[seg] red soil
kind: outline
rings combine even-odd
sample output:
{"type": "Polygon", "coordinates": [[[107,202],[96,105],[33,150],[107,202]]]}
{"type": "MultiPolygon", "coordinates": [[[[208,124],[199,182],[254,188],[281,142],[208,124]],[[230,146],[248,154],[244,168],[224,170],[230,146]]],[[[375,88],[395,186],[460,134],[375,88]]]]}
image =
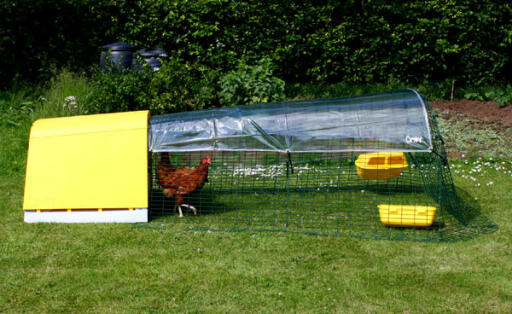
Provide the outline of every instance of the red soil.
{"type": "Polygon", "coordinates": [[[505,131],[512,127],[512,104],[501,108],[494,102],[488,102],[462,99],[454,102],[446,101],[432,101],[431,104],[434,109],[438,112],[448,111],[454,114],[462,114],[474,119],[485,121],[486,120],[496,123],[502,129],[505,131]]]}

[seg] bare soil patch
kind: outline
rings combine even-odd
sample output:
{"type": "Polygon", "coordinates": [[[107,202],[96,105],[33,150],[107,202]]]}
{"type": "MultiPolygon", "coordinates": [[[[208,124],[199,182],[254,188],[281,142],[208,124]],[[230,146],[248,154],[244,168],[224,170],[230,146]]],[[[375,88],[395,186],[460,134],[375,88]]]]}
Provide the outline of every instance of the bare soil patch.
{"type": "Polygon", "coordinates": [[[470,118],[482,121],[483,123],[488,122],[493,122],[499,125],[503,132],[512,127],[512,107],[511,105],[500,108],[496,102],[477,101],[473,100],[461,99],[453,102],[444,100],[438,101],[431,101],[432,107],[438,112],[448,111],[451,114],[462,114],[470,118]]]}
{"type": "Polygon", "coordinates": [[[512,106],[508,106],[500,108],[495,102],[488,102],[463,99],[454,102],[446,101],[432,101],[431,105],[439,117],[438,122],[443,131],[442,132],[446,142],[446,148],[448,156],[460,158],[474,156],[491,155],[495,157],[505,157],[510,155],[510,149],[512,146],[512,106]]]}

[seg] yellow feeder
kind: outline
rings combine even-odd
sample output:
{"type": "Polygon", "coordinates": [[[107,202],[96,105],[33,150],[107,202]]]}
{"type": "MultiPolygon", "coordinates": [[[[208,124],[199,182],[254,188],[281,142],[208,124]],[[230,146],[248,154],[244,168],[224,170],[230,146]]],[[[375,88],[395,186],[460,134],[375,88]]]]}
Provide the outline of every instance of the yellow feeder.
{"type": "Polygon", "coordinates": [[[32,125],[29,142],[23,207],[26,222],[142,222],[148,219],[148,111],[79,116],[38,120],[32,125]]]}
{"type": "Polygon", "coordinates": [[[376,153],[367,153],[359,155],[355,163],[358,174],[361,178],[368,179],[390,179],[395,178],[401,174],[404,169],[408,167],[408,164],[404,153],[400,152],[378,152],[376,153]]]}
{"type": "Polygon", "coordinates": [[[386,225],[396,226],[427,227],[432,225],[435,214],[437,208],[433,206],[411,205],[401,205],[379,204],[378,207],[381,222],[386,225]]]}

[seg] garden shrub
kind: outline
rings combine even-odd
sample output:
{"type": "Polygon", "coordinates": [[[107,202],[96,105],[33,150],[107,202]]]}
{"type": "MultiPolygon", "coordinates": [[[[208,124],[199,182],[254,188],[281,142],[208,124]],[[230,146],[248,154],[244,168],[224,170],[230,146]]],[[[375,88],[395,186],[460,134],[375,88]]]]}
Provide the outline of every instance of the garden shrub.
{"type": "Polygon", "coordinates": [[[94,91],[90,98],[88,112],[111,112],[149,109],[154,114],[202,109],[215,104],[215,83],[216,79],[215,72],[202,66],[193,65],[177,60],[163,61],[159,72],[153,72],[145,62],[142,70],[132,71],[125,70],[105,72],[98,70],[93,78],[94,91]]]}
{"type": "Polygon", "coordinates": [[[47,79],[55,74],[54,68],[66,67],[71,70],[83,69],[99,61],[99,52],[102,45],[115,41],[125,26],[124,22],[116,23],[118,14],[116,7],[122,5],[123,0],[117,4],[109,0],[49,0],[43,1],[21,0],[12,1],[8,0],[0,0],[0,74],[0,84],[6,85],[14,80],[38,81],[47,79]]]}
{"type": "Polygon", "coordinates": [[[512,104],[512,85],[508,84],[505,86],[487,86],[475,89],[471,89],[470,91],[464,93],[464,98],[475,100],[484,101],[496,101],[499,106],[503,107],[509,104],[512,104]]]}
{"type": "Polygon", "coordinates": [[[114,41],[123,40],[144,47],[156,46],[166,49],[170,55],[191,64],[201,64],[220,72],[236,70],[239,60],[245,58],[250,64],[267,55],[276,66],[276,75],[288,82],[341,81],[359,84],[374,82],[386,82],[390,76],[410,83],[456,81],[458,86],[468,85],[483,86],[498,83],[503,85],[512,80],[512,5],[510,1],[479,0],[387,1],[281,1],[179,0],[175,1],[159,0],[135,1],[83,0],[19,1],[0,1],[0,80],[0,84],[18,76],[36,80],[39,74],[46,73],[53,64],[57,66],[68,65],[72,68],[98,63],[100,46],[114,41]]]}
{"type": "Polygon", "coordinates": [[[221,105],[238,105],[256,103],[276,102],[285,98],[285,81],[273,76],[273,65],[269,58],[263,58],[254,65],[249,65],[244,61],[240,61],[236,70],[231,71],[223,75],[220,79],[220,84],[219,100],[221,105]]]}

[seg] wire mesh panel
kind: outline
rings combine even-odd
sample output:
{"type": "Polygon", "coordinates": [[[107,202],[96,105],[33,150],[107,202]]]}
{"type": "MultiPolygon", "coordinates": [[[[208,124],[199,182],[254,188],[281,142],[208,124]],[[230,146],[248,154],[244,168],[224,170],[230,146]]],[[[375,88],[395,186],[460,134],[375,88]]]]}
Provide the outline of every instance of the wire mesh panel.
{"type": "Polygon", "coordinates": [[[307,153],[287,154],[263,152],[208,152],[186,153],[154,153],[152,160],[153,177],[151,189],[150,212],[151,218],[163,223],[185,224],[194,227],[225,230],[261,230],[284,231],[397,239],[416,239],[420,240],[439,239],[444,228],[463,223],[451,214],[447,205],[453,196],[449,193],[450,185],[441,184],[448,169],[441,166],[434,155],[426,153],[404,154],[403,167],[396,177],[389,177],[389,170],[379,169],[373,174],[362,174],[356,163],[362,154],[352,153],[307,153]],[[207,173],[189,173],[190,177],[175,188],[174,194],[163,194],[168,185],[159,173],[163,167],[162,160],[168,159],[172,168],[167,173],[196,170],[207,156],[210,160],[207,173]],[[180,204],[184,218],[178,217],[180,204]],[[204,179],[204,186],[197,183],[204,179]],[[181,194],[180,189],[188,192],[181,194]]]}
{"type": "Polygon", "coordinates": [[[151,119],[150,149],[152,153],[151,164],[150,217],[160,222],[188,227],[227,230],[267,230],[395,239],[442,240],[443,231],[466,225],[451,177],[442,139],[430,107],[414,90],[402,91],[349,98],[244,106],[160,116],[151,119]]]}

